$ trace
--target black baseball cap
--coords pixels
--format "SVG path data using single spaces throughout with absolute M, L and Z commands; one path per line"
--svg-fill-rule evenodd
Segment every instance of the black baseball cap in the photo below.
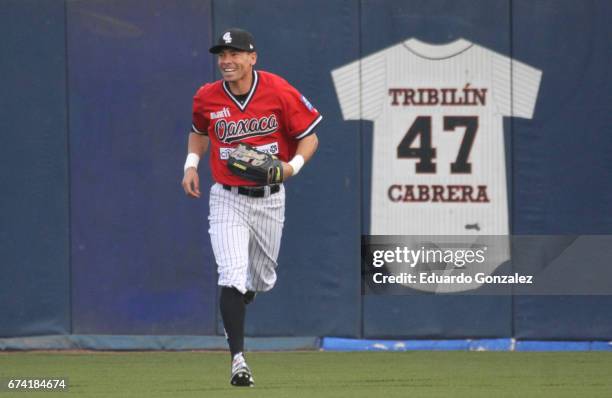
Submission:
M 220 36 L 216 45 L 212 46 L 209 50 L 210 53 L 217 54 L 226 48 L 230 48 L 242 51 L 251 52 L 255 52 L 255 43 L 252 34 L 245 30 L 236 28 L 232 28 L 224 31 Z

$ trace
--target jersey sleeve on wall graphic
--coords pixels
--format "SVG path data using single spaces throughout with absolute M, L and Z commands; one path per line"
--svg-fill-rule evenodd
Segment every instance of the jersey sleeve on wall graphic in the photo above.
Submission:
M 372 121 L 380 115 L 385 94 L 386 76 L 386 70 L 385 53 L 381 51 L 332 71 L 332 76 L 342 112 L 344 120 L 368 120 Z
M 498 112 L 504 116 L 525 118 L 530 119 L 532 118 L 539 89 L 542 73 L 541 71 L 523 63 L 509 58 L 499 54 L 495 53 L 492 57 L 492 72 L 493 94 Z

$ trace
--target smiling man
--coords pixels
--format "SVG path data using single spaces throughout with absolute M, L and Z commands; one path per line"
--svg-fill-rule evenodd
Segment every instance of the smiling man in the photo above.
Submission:
M 274 74 L 254 69 L 257 59 L 254 37 L 243 29 L 230 29 L 223 32 L 218 41 L 209 51 L 218 56 L 218 67 L 223 79 L 202 86 L 194 96 L 192 128 L 189 137 L 187 158 L 184 168 L 183 188 L 188 197 L 201 198 L 197 168 L 199 160 L 210 147 L 210 166 L 214 183 L 210 190 L 209 207 L 209 232 L 219 275 L 218 284 L 221 288 L 220 309 L 231 355 L 231 384 L 235 386 L 254 386 L 253 375 L 244 358 L 244 324 L 246 307 L 254 298 L 256 293 L 271 290 L 276 282 L 276 269 L 284 221 L 285 195 L 283 180 L 296 175 L 317 150 L 318 140 L 315 129 L 322 117 L 309 101 L 285 80 Z M 239 144 L 249 144 L 261 158 L 261 153 L 274 155 L 282 170 L 272 182 L 263 184 L 232 172 L 228 167 L 228 160 Z

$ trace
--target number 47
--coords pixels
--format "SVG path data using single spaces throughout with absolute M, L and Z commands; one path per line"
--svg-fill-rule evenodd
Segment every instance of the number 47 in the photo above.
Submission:
M 403 138 L 397 148 L 397 158 L 415 158 L 420 160 L 416 163 L 416 173 L 436 173 L 436 165 L 433 161 L 436 156 L 436 149 L 432 147 L 431 134 L 431 116 L 418 116 Z M 452 174 L 466 174 L 472 171 L 471 164 L 468 160 L 478 127 L 478 117 L 474 116 L 445 116 L 443 119 L 444 132 L 452 132 L 458 127 L 465 127 L 465 132 L 456 159 L 450 166 L 450 170 Z M 420 137 L 420 146 L 414 148 L 412 145 L 416 137 Z

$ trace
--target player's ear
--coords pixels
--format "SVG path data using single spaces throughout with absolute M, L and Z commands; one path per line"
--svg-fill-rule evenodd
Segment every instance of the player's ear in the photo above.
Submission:
M 256 52 L 252 52 L 251 54 L 250 52 L 251 62 L 251 66 L 254 66 L 256 64 L 257 58 L 257 54 Z

